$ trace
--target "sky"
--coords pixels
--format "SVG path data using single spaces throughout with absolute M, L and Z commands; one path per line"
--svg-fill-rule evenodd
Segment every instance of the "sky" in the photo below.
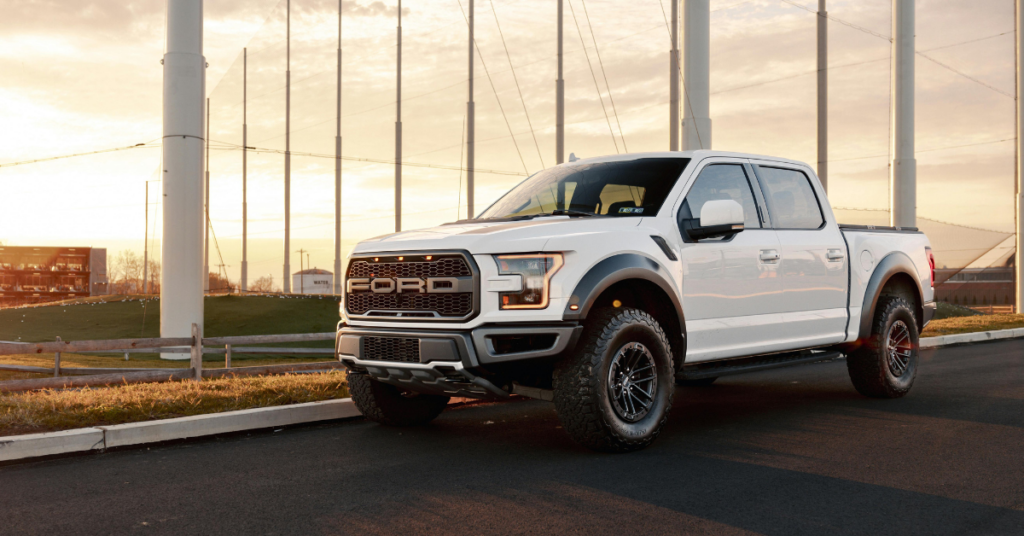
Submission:
M 159 251 L 162 70 L 166 3 L 158 0 L 0 0 L 0 177 L 6 202 L 0 214 L 0 241 L 18 245 L 78 245 L 142 251 L 146 235 L 153 251 Z M 1005 232 L 1013 231 L 1014 153 L 1013 0 L 917 0 L 916 142 L 918 153 L 918 216 Z M 240 263 L 243 70 L 246 74 L 248 146 L 248 193 L 251 279 L 269 273 L 280 283 L 282 261 L 285 80 L 285 2 L 274 0 L 207 0 L 204 38 L 211 122 L 211 217 L 216 240 L 210 265 L 222 265 L 237 280 Z M 711 110 L 714 148 L 816 161 L 815 1 L 711 0 Z M 565 11 L 566 151 L 581 157 L 668 149 L 668 47 L 665 0 L 567 0 Z M 478 212 L 528 174 L 554 164 L 556 4 L 548 0 L 476 0 L 476 200 Z M 432 226 L 466 216 L 463 140 L 467 90 L 466 0 L 407 0 L 403 6 L 403 62 L 404 228 Z M 889 0 L 830 0 L 829 71 L 830 199 L 834 207 L 884 210 L 888 205 L 890 6 Z M 345 0 L 343 22 L 343 245 L 346 252 L 359 240 L 393 231 L 394 124 L 397 2 Z M 292 267 L 298 269 L 300 249 L 308 251 L 311 264 L 329 269 L 333 263 L 334 158 L 336 107 L 337 1 L 292 0 Z M 140 148 L 13 166 L 7 164 L 141 144 Z

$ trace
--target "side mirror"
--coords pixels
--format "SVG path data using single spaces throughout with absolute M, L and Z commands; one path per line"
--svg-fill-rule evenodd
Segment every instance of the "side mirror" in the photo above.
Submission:
M 744 214 L 742 206 L 734 200 L 715 200 L 705 202 L 701 210 L 700 218 L 684 220 L 683 228 L 690 239 L 697 240 L 729 236 L 744 230 Z

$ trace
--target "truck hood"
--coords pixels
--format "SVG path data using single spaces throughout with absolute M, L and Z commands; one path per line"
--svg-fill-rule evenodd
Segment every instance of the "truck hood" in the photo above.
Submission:
M 554 237 L 562 245 L 566 239 L 599 233 L 620 232 L 634 229 L 646 218 L 632 217 L 583 218 L 572 218 L 565 216 L 554 216 L 522 221 L 504 222 L 472 222 L 444 225 L 431 228 L 401 232 L 365 240 L 357 245 L 352 254 L 385 252 L 435 250 L 466 250 L 473 254 L 490 254 L 545 251 L 548 244 Z

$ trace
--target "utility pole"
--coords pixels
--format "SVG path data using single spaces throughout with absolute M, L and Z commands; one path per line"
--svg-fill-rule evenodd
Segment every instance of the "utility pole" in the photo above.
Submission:
M 247 282 L 247 273 L 248 269 L 247 256 L 247 148 L 247 48 L 243 48 L 243 130 L 242 167 L 242 250 L 241 273 L 241 291 L 245 293 L 248 289 Z
M 402 170 L 401 166 L 402 156 L 402 133 L 401 110 L 401 96 L 402 38 L 401 15 L 401 0 L 398 0 L 397 52 L 397 83 L 395 139 L 395 232 L 401 232 L 401 188 Z
M 286 122 L 285 145 L 285 172 L 284 213 L 285 223 L 284 246 L 284 270 L 283 293 L 291 293 L 290 264 L 290 178 L 291 165 L 290 142 L 290 0 L 288 0 L 286 20 L 287 29 L 286 62 Z
M 203 100 L 205 95 L 206 61 L 203 55 L 203 0 L 167 0 L 167 35 L 166 52 L 163 58 L 163 161 L 162 172 L 163 194 L 162 260 L 160 313 L 161 336 L 167 338 L 191 338 L 193 324 L 203 327 L 203 189 L 204 173 L 203 148 Z M 185 354 L 161 354 L 163 359 L 180 359 Z
M 300 261 L 300 273 L 299 271 L 300 279 L 300 294 L 304 294 L 304 276 L 303 259 L 303 255 L 307 251 L 303 249 L 298 250 Z
M 149 181 L 146 181 L 145 186 L 145 221 L 144 244 L 143 294 L 149 294 L 148 273 L 148 202 L 149 198 L 148 187 Z
M 474 171 L 475 165 L 475 112 L 474 89 L 474 52 L 475 38 L 474 31 L 475 27 L 474 8 L 475 0 L 469 0 L 469 27 L 468 72 L 469 76 L 468 87 L 467 120 L 467 201 L 467 220 L 475 217 L 475 175 Z
M 916 186 L 914 77 L 915 73 L 915 0 L 893 0 L 892 7 L 893 32 L 892 101 L 892 160 L 890 170 L 890 225 L 897 227 L 916 227 Z
M 335 240 L 334 279 L 333 292 L 336 296 L 341 294 L 341 249 L 342 245 L 341 222 L 342 200 L 342 148 L 341 125 L 342 103 L 342 4 L 343 0 L 339 0 L 338 6 L 338 39 L 337 62 L 337 90 L 336 151 L 335 174 Z
M 679 86 L 680 78 L 678 42 L 679 44 L 678 27 L 678 10 L 679 0 L 672 0 L 671 13 L 671 29 L 670 34 L 672 42 L 670 52 L 670 128 L 669 132 L 670 136 L 670 151 L 679 151 Z
M 210 232 L 210 211 L 209 207 L 210 199 L 210 173 L 209 168 L 210 146 L 209 134 L 210 132 L 210 99 L 206 98 L 206 138 L 205 143 L 206 147 L 205 178 L 205 199 L 204 203 L 205 221 L 204 260 L 203 276 L 204 280 L 204 292 L 208 293 L 210 289 L 209 280 L 209 254 Z
M 563 4 L 564 0 L 558 0 L 557 11 L 557 71 L 558 71 L 556 83 L 556 164 L 562 164 L 564 161 L 564 90 L 563 67 Z
M 817 21 L 817 158 L 818 162 L 817 173 L 823 188 L 827 194 L 828 186 L 827 174 L 828 154 L 828 109 L 827 102 L 828 98 L 827 85 L 827 21 L 826 0 L 819 0 L 819 5 Z
M 712 149 L 712 126 L 709 112 L 710 18 L 709 0 L 683 0 L 683 78 L 684 88 L 683 103 L 684 115 L 682 141 L 682 150 Z
M 1017 0 L 1015 5 L 1016 37 L 1016 131 L 1017 135 L 1016 144 L 1016 182 L 1015 203 L 1016 237 L 1015 270 L 1015 288 L 1016 292 L 1015 307 L 1015 312 L 1019 314 L 1024 310 L 1024 251 L 1024 232 L 1024 182 L 1024 133 L 1024 115 L 1022 111 L 1021 103 L 1024 98 L 1024 87 L 1021 83 L 1021 78 L 1024 74 L 1024 39 L 1021 34 L 1024 30 L 1024 1 Z

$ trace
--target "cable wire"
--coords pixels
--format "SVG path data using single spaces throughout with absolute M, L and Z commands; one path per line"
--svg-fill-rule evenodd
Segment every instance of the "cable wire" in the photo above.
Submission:
M 607 112 L 596 76 L 591 62 L 589 56 L 585 42 L 572 5 L 572 1 L 568 0 L 569 7 L 585 54 L 587 63 L 592 76 L 602 109 L 604 113 L 609 130 L 611 136 L 615 147 L 616 153 L 621 153 L 618 147 L 618 143 L 615 137 L 615 134 L 611 124 L 610 118 Z
M 600 53 L 596 38 L 589 16 L 586 6 L 585 0 L 581 0 L 581 2 L 592 39 L 596 53 L 609 96 L 610 101 L 619 131 L 619 135 L 623 143 L 623 150 L 628 153 L 628 148 L 625 141 L 623 131 L 612 95 L 612 91 L 610 86 Z
M 541 162 L 541 169 L 545 167 L 539 144 L 536 137 L 525 101 L 510 55 L 505 39 L 503 35 L 495 8 L 493 0 L 491 0 L 492 11 L 502 44 L 504 48 L 515 83 L 524 111 L 533 139 L 538 156 Z

